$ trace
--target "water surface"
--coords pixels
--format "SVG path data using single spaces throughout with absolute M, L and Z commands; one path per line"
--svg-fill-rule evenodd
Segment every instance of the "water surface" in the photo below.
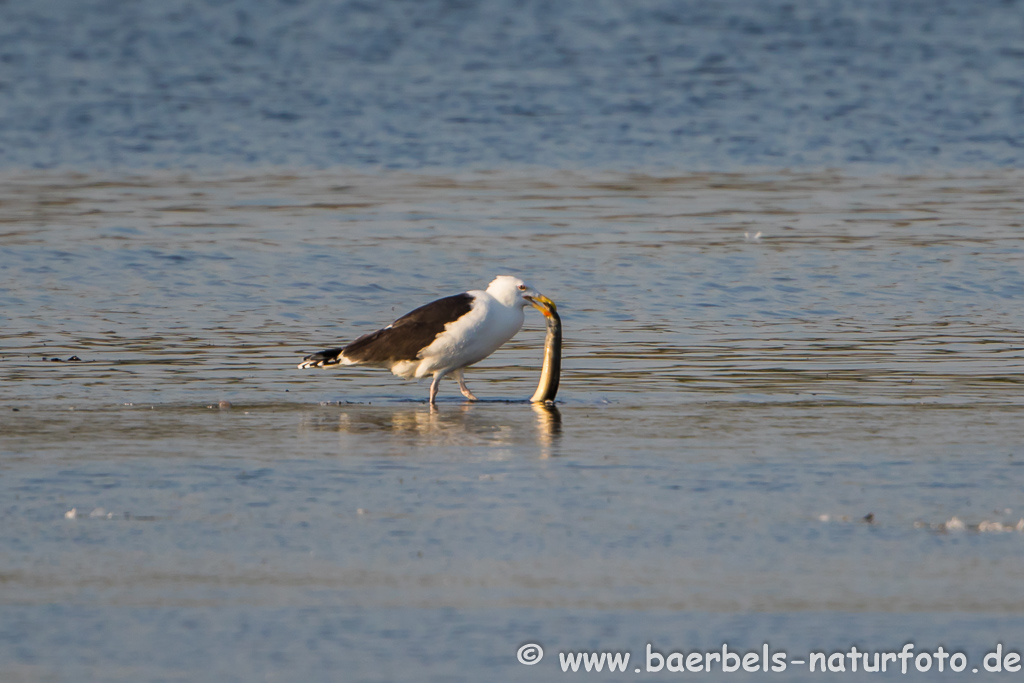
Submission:
M 366 168 L 503 169 L 528 166 L 600 169 L 739 170 L 751 167 L 863 169 L 874 172 L 1020 167 L 1024 161 L 1024 4 L 1014 0 L 833 0 L 826 2 L 759 0 L 610 2 L 599 0 L 366 2 L 322 0 L 167 0 L 126 3 L 115 0 L 9 0 L 0 5 L 0 167 L 85 169 Z
M 1022 179 L 1019 171 L 863 178 L 835 173 L 641 174 L 583 172 L 213 174 L 8 172 L 0 183 L 0 378 L 0 602 L 0 678 L 7 680 L 546 680 L 560 677 L 558 650 L 707 649 L 847 649 L 958 648 L 978 662 L 998 641 L 1019 649 L 1024 457 L 1021 232 Z M 544 329 L 538 314 L 510 344 L 467 375 L 481 403 L 468 404 L 446 380 L 436 412 L 426 406 L 427 384 L 404 382 L 381 370 L 297 371 L 301 354 L 351 339 L 432 298 L 479 286 L 506 271 L 519 274 L 559 303 L 567 337 L 560 402 L 549 410 L 525 404 L 538 376 Z M 549 655 L 532 669 L 516 663 L 516 649 L 525 642 L 543 643 Z

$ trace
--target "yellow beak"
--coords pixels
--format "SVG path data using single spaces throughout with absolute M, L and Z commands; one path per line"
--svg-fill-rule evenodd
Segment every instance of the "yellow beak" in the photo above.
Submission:
M 539 310 L 546 316 L 550 317 L 550 313 L 557 310 L 556 304 L 551 300 L 545 296 L 537 294 L 537 297 L 527 296 L 525 297 L 533 306 Z

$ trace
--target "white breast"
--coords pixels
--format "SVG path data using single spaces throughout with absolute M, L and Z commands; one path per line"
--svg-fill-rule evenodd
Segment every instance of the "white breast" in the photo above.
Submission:
M 483 291 L 472 291 L 475 298 L 471 311 L 462 317 L 446 326 L 445 331 L 420 352 L 421 361 L 408 363 L 406 367 L 400 368 L 396 365 L 392 370 L 396 375 L 422 377 L 440 370 L 445 372 L 475 364 L 491 354 L 510 339 L 521 329 L 524 319 L 524 312 L 522 306 L 505 306 Z

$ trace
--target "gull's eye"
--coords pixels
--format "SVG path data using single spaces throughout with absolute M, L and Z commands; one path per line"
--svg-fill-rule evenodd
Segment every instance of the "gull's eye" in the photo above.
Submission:
M 519 286 L 518 284 L 518 289 L 521 291 L 525 291 L 527 288 L 525 284 L 520 284 Z

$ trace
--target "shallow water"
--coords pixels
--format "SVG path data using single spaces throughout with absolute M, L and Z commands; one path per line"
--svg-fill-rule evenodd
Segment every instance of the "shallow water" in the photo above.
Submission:
M 661 175 L 542 171 L 441 174 L 330 172 L 283 175 L 87 174 L 11 171 L 0 178 L 0 377 L 0 602 L 0 679 L 9 680 L 548 680 L 562 676 L 556 652 L 574 650 L 715 649 L 811 651 L 899 650 L 906 642 L 964 650 L 974 666 L 999 642 L 1019 650 L 1024 469 L 1021 219 L 1024 179 L 1017 170 L 923 176 L 774 173 Z M 481 402 L 468 405 L 446 380 L 437 412 L 425 405 L 427 385 L 404 382 L 381 370 L 297 371 L 300 355 L 353 338 L 434 297 L 478 287 L 502 272 L 517 272 L 559 303 L 567 336 L 562 388 L 553 410 L 528 405 L 542 358 L 543 324 L 535 314 L 514 341 L 467 375 Z M 516 663 L 516 650 L 526 642 L 543 643 L 548 655 L 534 668 Z

